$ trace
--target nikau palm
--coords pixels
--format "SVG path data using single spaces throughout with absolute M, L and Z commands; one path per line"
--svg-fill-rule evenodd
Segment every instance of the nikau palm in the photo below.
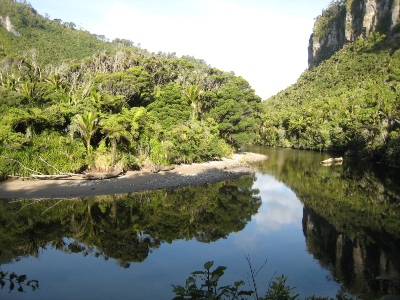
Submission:
M 85 143 L 87 150 L 88 155 L 91 151 L 91 150 L 90 142 L 92 137 L 99 127 L 97 126 L 99 120 L 98 117 L 98 113 L 96 112 L 88 111 L 90 112 L 85 112 L 81 115 L 82 114 L 78 114 L 73 117 L 72 122 L 70 128 L 70 130 L 72 134 L 77 131 L 81 136 Z
M 197 119 L 198 113 L 200 113 L 201 112 L 200 99 L 203 92 L 197 85 L 191 85 L 187 87 L 183 92 L 184 95 L 192 107 L 193 109 L 193 117 L 196 117 Z

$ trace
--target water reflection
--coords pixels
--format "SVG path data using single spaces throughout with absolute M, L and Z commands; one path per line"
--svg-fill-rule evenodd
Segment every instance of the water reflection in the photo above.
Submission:
M 282 227 L 282 226 L 294 224 L 297 226 L 301 226 L 302 214 L 302 205 L 295 194 L 283 183 L 278 181 L 272 176 L 267 174 L 263 176 L 259 175 L 260 180 L 256 180 L 253 187 L 259 190 L 259 195 L 262 200 L 262 205 L 258 213 L 254 218 L 259 231 L 266 233 L 271 233 L 275 231 L 279 231 Z
M 165 299 L 171 284 L 183 284 L 189 273 L 202 267 L 205 261 L 214 260 L 217 265 L 226 265 L 233 276 L 227 282 L 245 279 L 248 269 L 243 255 L 250 253 L 256 267 L 268 259 L 266 274 L 260 280 L 261 284 L 270 280 L 275 270 L 288 276 L 288 283 L 303 297 L 313 295 L 333 297 L 340 288 L 364 299 L 371 299 L 399 291 L 387 281 L 377 281 L 375 277 L 381 275 L 397 276 L 400 272 L 400 191 L 397 177 L 387 170 L 345 159 L 342 165 L 323 167 L 319 162 L 330 155 L 302 151 L 260 148 L 256 151 L 269 155 L 269 159 L 257 165 L 258 173 L 235 180 L 188 188 L 58 201 L 50 200 L 12 200 L 0 202 L 0 267 L 40 280 L 40 288 L 31 299 L 52 298 L 57 293 L 64 295 L 64 299 L 113 298 L 118 291 L 118 298 L 154 299 Z M 77 296 L 74 291 L 82 293 Z
M 269 149 L 263 148 L 259 150 L 270 157 L 258 167 L 266 174 L 270 174 L 287 185 L 304 205 L 303 222 L 303 228 L 308 250 L 319 262 L 321 266 L 331 271 L 333 278 L 341 283 L 345 289 L 363 299 L 372 299 L 390 294 L 400 295 L 400 182 L 397 170 L 346 157 L 342 165 L 322 166 L 318 163 L 327 155 L 303 151 Z M 376 278 L 383 275 L 398 278 L 394 281 L 378 280 Z
M 303 228 L 306 239 L 308 249 L 320 263 L 323 267 L 328 269 L 332 272 L 333 276 L 348 288 L 352 294 L 356 295 L 361 299 L 376 299 L 384 295 L 398 295 L 400 292 L 399 275 L 400 277 L 400 256 L 399 254 L 400 244 L 399 240 L 388 239 L 382 236 L 377 236 L 375 241 L 368 242 L 355 238 L 350 238 L 343 232 L 338 231 L 323 217 L 317 214 L 310 208 L 305 205 L 304 209 Z M 377 280 L 377 277 L 383 275 L 397 277 L 397 281 L 387 280 Z
M 261 199 L 255 195 L 259 192 L 251 187 L 255 176 L 249 175 L 236 180 L 232 180 L 219 183 L 173 190 L 165 190 L 122 195 L 115 195 L 92 197 L 81 199 L 59 201 L 49 200 L 13 200 L 0 202 L 0 221 L 3 225 L 0 229 L 0 263 L 7 263 L 19 257 L 31 255 L 35 257 L 39 257 L 39 250 L 48 247 L 64 252 L 113 258 L 119 261 L 122 267 L 127 268 L 131 262 L 143 262 L 153 250 L 159 248 L 162 243 L 182 239 L 195 239 L 201 242 L 208 242 L 227 237 L 230 233 L 242 230 L 261 206 Z

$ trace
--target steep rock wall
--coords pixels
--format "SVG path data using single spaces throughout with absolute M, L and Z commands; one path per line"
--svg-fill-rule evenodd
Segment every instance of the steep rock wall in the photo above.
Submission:
M 0 25 L 6 28 L 6 30 L 17 36 L 20 35 L 15 29 L 14 29 L 9 17 L 7 16 L 0 16 Z
M 308 56 L 308 61 L 309 69 L 313 69 L 321 62 L 327 59 L 337 51 L 341 49 L 344 44 L 355 41 L 359 37 L 365 38 L 372 33 L 378 31 L 394 38 L 398 38 L 400 35 L 399 14 L 400 0 L 347 0 L 332 2 L 329 8 L 323 11 L 322 15 L 318 17 L 314 25 L 314 29 L 309 41 Z

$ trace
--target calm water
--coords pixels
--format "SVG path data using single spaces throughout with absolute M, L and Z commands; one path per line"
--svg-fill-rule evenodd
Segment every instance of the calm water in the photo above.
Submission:
M 294 291 L 304 297 L 311 295 L 334 297 L 341 290 L 364 299 L 375 299 L 383 295 L 399 293 L 396 283 L 375 280 L 378 275 L 400 276 L 400 192 L 398 170 L 385 169 L 346 159 L 342 165 L 322 166 L 318 163 L 330 155 L 310 152 L 256 147 L 247 149 L 267 154 L 269 159 L 256 165 L 259 171 L 254 175 L 215 184 L 179 189 L 68 200 L 8 200 L 0 202 L 0 271 L 27 276 L 27 280 L 39 280 L 39 289 L 34 291 L 23 285 L 24 293 L 17 292 L 18 284 L 11 293 L 8 281 L 0 292 L 0 299 L 173 299 L 171 284 L 183 285 L 191 272 L 202 269 L 205 262 L 214 260 L 214 265 L 227 267 L 221 284 L 229 284 L 242 279 L 247 281 L 249 270 L 245 256 L 249 255 L 253 268 L 258 268 L 268 261 L 256 278 L 260 294 L 264 293 L 272 277 L 283 274 L 288 277 L 287 284 L 297 287 Z

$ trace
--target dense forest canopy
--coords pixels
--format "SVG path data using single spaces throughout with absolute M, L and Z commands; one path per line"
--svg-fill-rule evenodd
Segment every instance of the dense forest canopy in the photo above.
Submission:
M 174 53 L 151 53 L 136 46 L 130 41 L 118 38 L 109 43 L 104 37 L 80 30 L 72 23 L 48 19 L 38 14 L 28 3 L 9 0 L 0 0 L 0 13 L 5 25 L 7 20 L 13 26 L 0 26 L 1 43 L 0 48 L 0 114 L 0 154 L 3 158 L 0 167 L 1 177 L 11 174 L 28 174 L 31 170 L 21 168 L 21 164 L 44 174 L 54 172 L 54 168 L 42 162 L 45 160 L 62 172 L 76 172 L 87 168 L 106 169 L 118 163 L 125 169 L 134 169 L 149 161 L 164 164 L 193 162 L 216 159 L 228 155 L 241 144 L 260 142 L 259 127 L 261 112 L 260 99 L 244 78 L 211 67 L 201 60 L 188 56 L 176 57 Z

